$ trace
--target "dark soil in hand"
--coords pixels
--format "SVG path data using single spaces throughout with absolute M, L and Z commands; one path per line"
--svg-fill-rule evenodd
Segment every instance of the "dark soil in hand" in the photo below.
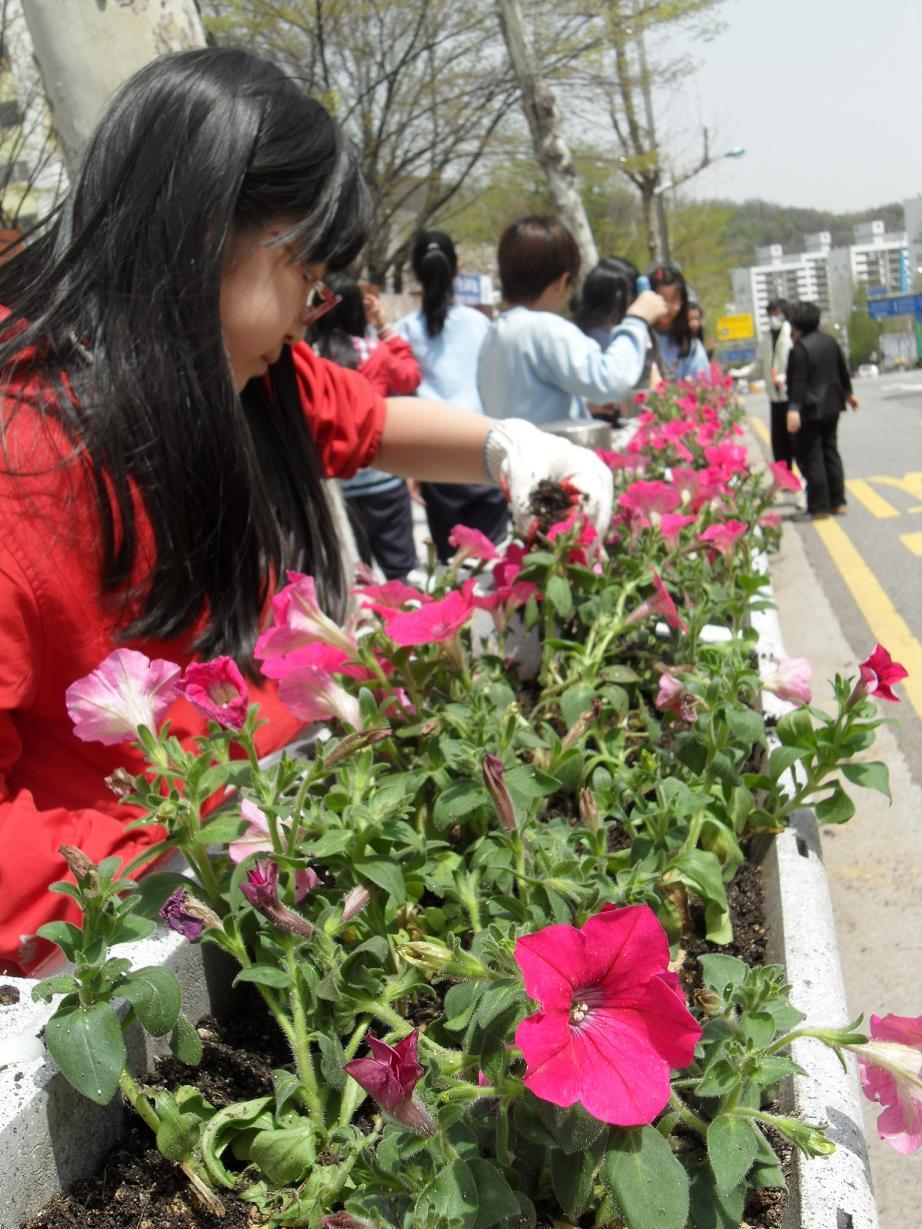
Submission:
M 530 497 L 530 509 L 537 523 L 537 530 L 545 535 L 553 525 L 565 520 L 574 509 L 572 494 L 559 484 L 547 479 L 537 483 L 532 489 Z

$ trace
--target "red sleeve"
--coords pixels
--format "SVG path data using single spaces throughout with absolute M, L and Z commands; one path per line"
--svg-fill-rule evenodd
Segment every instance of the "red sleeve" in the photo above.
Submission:
M 386 413 L 385 401 L 359 373 L 338 366 L 319 357 L 304 343 L 298 343 L 291 348 L 301 398 L 322 463 L 330 477 L 351 477 L 360 469 L 371 464 L 380 447 Z
M 359 368 L 360 373 L 383 395 L 409 395 L 415 392 L 421 381 L 420 369 L 408 342 L 396 334 L 380 341 L 369 357 Z
M 54 919 L 79 920 L 76 908 L 69 898 L 48 892 L 49 883 L 66 877 L 67 868 L 57 848 L 64 843 L 77 845 L 94 861 L 115 853 L 127 862 L 164 834 L 156 827 L 127 832 L 124 819 L 89 808 L 76 810 L 59 807 L 39 810 L 29 789 L 13 790 L 9 780 L 23 749 L 17 722 L 17 710 L 28 708 L 34 699 L 44 658 L 41 617 L 30 584 L 9 553 L 0 561 L 0 972 L 12 974 L 27 972 L 52 950 L 49 944 L 34 937 L 39 926 Z

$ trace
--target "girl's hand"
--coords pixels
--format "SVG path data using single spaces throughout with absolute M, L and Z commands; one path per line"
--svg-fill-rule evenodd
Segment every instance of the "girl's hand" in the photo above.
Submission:
M 859 408 L 859 403 L 857 399 L 853 394 L 849 394 L 846 398 L 847 403 L 853 410 L 857 411 Z
M 628 314 L 642 318 L 651 326 L 668 311 L 665 301 L 661 295 L 651 290 L 642 291 L 628 309 Z
M 788 432 L 794 434 L 800 430 L 801 426 L 801 417 L 799 411 L 788 409 L 786 417 L 786 423 Z

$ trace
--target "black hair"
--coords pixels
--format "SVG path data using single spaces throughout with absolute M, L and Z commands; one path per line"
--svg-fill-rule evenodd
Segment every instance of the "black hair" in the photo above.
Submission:
M 357 369 L 361 360 L 351 338 L 356 337 L 363 338 L 366 333 L 368 322 L 362 293 L 358 283 L 351 277 L 335 274 L 324 279 L 328 288 L 340 297 L 340 302 L 312 325 L 309 331 L 309 340 L 312 347 L 321 356 L 348 368 Z
M 807 301 L 799 301 L 790 305 L 788 318 L 792 328 L 805 335 L 817 330 L 819 326 L 821 315 L 820 309 L 817 304 Z
M 697 338 L 706 349 L 706 344 L 704 321 L 704 312 L 700 302 L 694 299 L 690 299 L 688 306 L 689 313 L 693 310 L 697 311 L 699 316 L 699 325 L 697 333 L 691 330 L 691 320 L 689 315 L 689 326 L 693 338 Z
M 638 271 L 635 265 L 628 260 L 606 255 L 587 275 L 578 294 L 571 301 L 571 310 L 574 321 L 583 332 L 587 333 L 620 323 L 630 305 L 637 296 L 636 286 Z
M 687 284 L 682 272 L 675 265 L 661 265 L 652 267 L 647 271 L 652 291 L 659 291 L 662 286 L 676 286 L 680 292 L 681 304 L 679 311 L 671 323 L 668 335 L 677 346 L 679 357 L 686 357 L 690 352 L 694 339 L 689 326 L 688 317 L 689 295 Z
M 237 394 L 222 338 L 219 309 L 223 260 L 229 240 L 281 222 L 288 228 L 272 242 L 289 244 L 295 259 L 342 268 L 358 254 L 366 237 L 371 203 L 353 151 L 330 116 L 277 67 L 242 50 L 208 48 L 168 55 L 142 68 L 117 94 L 87 146 L 70 194 L 52 225 L 0 268 L 0 301 L 11 310 L 13 323 L 0 337 L 0 367 L 6 387 L 5 433 L 17 412 L 10 385 L 25 374 L 50 391 L 38 409 L 61 424 L 92 476 L 100 527 L 102 593 L 123 599 L 141 560 L 132 491 L 139 494 L 153 531 L 155 555 L 143 584 L 130 591 L 131 622 L 123 637 L 173 638 L 203 623 L 193 647 L 203 656 L 226 652 L 247 663 L 272 581 L 291 568 L 314 573 L 326 609 L 338 613 L 346 597 L 335 531 L 288 346 L 266 375 Z
M 549 286 L 567 273 L 575 283 L 580 270 L 580 252 L 573 235 L 558 219 L 548 216 L 528 216 L 513 223 L 502 233 L 498 248 L 498 263 L 503 298 L 510 304 L 529 304 L 538 299 Z
M 779 298 L 774 298 L 768 301 L 766 308 L 767 313 L 780 312 L 786 317 L 789 315 L 789 304 L 785 299 Z
M 442 231 L 419 231 L 414 239 L 411 255 L 411 263 L 414 275 L 419 283 L 422 291 L 422 310 L 428 336 L 433 339 L 441 334 L 453 299 L 453 285 L 458 266 L 456 251 L 451 238 Z

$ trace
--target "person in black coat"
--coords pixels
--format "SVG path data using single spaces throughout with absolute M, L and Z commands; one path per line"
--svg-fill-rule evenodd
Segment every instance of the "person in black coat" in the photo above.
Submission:
M 853 394 L 851 380 L 841 349 L 833 337 L 819 331 L 820 310 L 815 303 L 799 302 L 791 306 L 789 316 L 794 342 L 788 361 L 787 384 L 789 402 L 787 426 L 794 439 L 796 460 L 806 483 L 807 511 L 795 515 L 794 520 L 821 519 L 833 514 L 844 515 L 846 511 L 844 472 L 837 446 L 838 415 L 849 405 L 857 411 L 859 403 Z

